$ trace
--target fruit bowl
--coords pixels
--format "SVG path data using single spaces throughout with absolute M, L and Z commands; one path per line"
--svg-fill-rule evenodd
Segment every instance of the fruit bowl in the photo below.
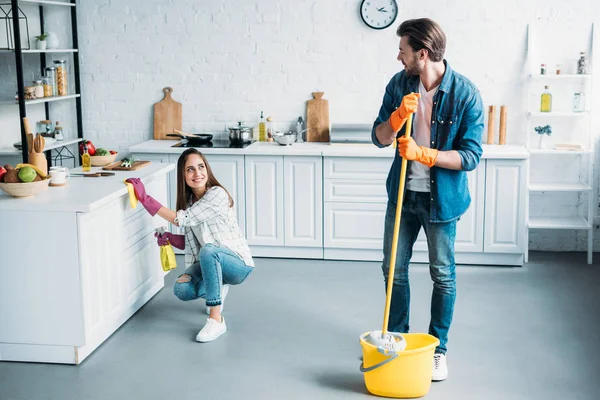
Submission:
M 27 183 L 8 183 L 0 182 L 0 187 L 3 191 L 12 196 L 18 198 L 31 197 L 47 189 L 50 181 L 50 179 L 44 179 L 40 181 L 31 182 Z
M 91 166 L 98 167 L 105 166 L 115 161 L 116 157 L 117 157 L 118 153 L 114 153 L 116 154 L 112 154 L 104 156 L 90 156 L 91 164 Z

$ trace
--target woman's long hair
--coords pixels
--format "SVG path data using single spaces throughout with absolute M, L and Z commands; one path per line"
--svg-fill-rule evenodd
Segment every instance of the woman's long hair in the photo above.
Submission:
M 229 206 L 233 208 L 234 202 L 228 191 L 219 182 L 214 175 L 204 155 L 194 148 L 189 148 L 182 153 L 178 160 L 177 167 L 177 191 L 176 210 L 183 210 L 187 209 L 189 202 L 193 195 L 191 188 L 186 184 L 185 177 L 185 165 L 188 157 L 192 154 L 196 154 L 200 156 L 205 165 L 207 173 L 207 177 L 206 190 L 212 187 L 217 186 L 223 188 L 226 192 L 229 198 Z

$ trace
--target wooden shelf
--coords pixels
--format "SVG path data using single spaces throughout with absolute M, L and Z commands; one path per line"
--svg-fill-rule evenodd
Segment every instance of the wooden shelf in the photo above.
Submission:
M 530 217 L 528 225 L 530 229 L 592 229 L 592 224 L 588 222 L 585 218 L 577 216 L 578 217 Z
M 529 188 L 529 192 L 584 192 L 591 191 L 593 188 L 589 185 L 581 183 L 568 183 L 530 183 Z

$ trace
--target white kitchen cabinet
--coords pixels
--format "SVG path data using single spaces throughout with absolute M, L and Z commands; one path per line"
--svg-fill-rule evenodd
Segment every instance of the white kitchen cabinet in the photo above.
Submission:
M 455 253 L 468 252 L 483 252 L 484 230 L 484 217 L 485 177 L 486 170 L 485 166 L 486 160 L 482 160 L 480 164 L 475 170 L 467 172 L 468 186 L 471 199 L 470 206 L 457 222 L 455 244 Z M 427 241 L 425 233 L 422 228 L 414 247 L 414 251 L 423 251 L 428 252 Z
M 304 156 L 284 157 L 284 212 L 285 216 L 284 223 L 285 230 L 284 239 L 285 246 L 304 247 L 323 247 L 323 229 L 321 221 L 323 220 L 323 210 L 322 157 L 308 157 Z
M 245 156 L 246 190 L 246 213 L 247 239 L 254 256 L 322 258 L 323 250 L 322 217 L 323 213 L 322 178 L 322 158 L 311 156 Z
M 510 253 L 522 255 L 525 251 L 526 230 L 525 203 L 527 190 L 526 183 L 527 174 L 525 161 L 519 160 L 487 160 L 486 175 L 484 252 L 489 253 Z
M 245 156 L 246 203 L 246 212 L 247 218 L 246 223 L 248 244 L 252 246 L 284 246 L 284 181 L 283 156 Z
M 246 218 L 245 215 L 245 193 L 244 156 L 204 154 L 214 175 L 221 185 L 227 190 L 234 200 L 234 207 L 240 228 L 244 234 L 246 232 L 245 225 Z

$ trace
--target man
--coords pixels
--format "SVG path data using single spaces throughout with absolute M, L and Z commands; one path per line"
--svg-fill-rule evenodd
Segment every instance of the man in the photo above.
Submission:
M 440 26 L 434 21 L 425 18 L 404 21 L 396 31 L 400 39 L 398 60 L 404 65 L 404 70 L 396 74 L 387 85 L 382 105 L 372 131 L 372 142 L 379 147 L 389 146 L 396 139 L 399 146 L 387 179 L 388 202 L 384 230 L 384 256 L 382 268 L 387 286 L 402 156 L 408 160 L 407 176 L 399 235 L 388 330 L 394 332 L 409 332 L 410 287 L 408 280 L 408 267 L 413 245 L 422 226 L 425 230 L 428 245 L 430 274 L 433 284 L 429 333 L 441 340 L 434 355 L 432 380 L 437 381 L 447 379 L 446 347 L 456 297 L 454 246 L 457 220 L 468 209 L 470 202 L 466 172 L 477 168 L 482 153 L 481 140 L 484 120 L 481 96 L 477 88 L 466 78 L 453 71 L 443 57 L 446 44 L 446 37 Z M 410 139 L 404 138 L 404 125 L 410 113 L 414 113 L 413 128 Z

